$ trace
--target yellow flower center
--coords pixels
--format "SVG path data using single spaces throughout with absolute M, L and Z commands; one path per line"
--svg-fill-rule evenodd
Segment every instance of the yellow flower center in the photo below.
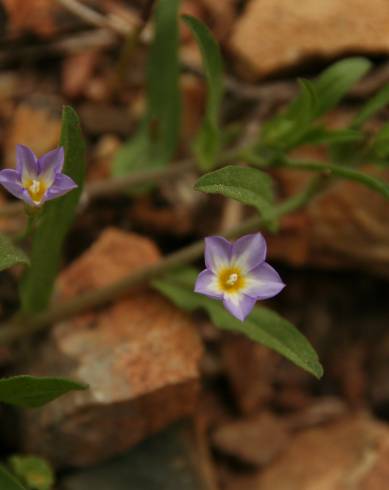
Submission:
M 32 179 L 28 179 L 28 180 L 24 182 L 24 187 L 28 192 L 31 198 L 34 202 L 34 203 L 39 204 L 41 201 L 47 189 L 46 183 L 40 180 Z
M 222 290 L 226 292 L 236 292 L 243 288 L 245 284 L 245 280 L 239 268 L 237 267 L 228 267 L 221 270 L 218 275 L 219 285 Z

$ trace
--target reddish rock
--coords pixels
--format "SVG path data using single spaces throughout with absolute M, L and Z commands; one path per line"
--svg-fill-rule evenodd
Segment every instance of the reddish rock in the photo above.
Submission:
M 236 25 L 229 45 L 239 61 L 246 68 L 243 72 L 247 75 L 248 67 L 253 77 L 262 77 L 294 65 L 312 57 L 333 58 L 349 53 L 385 54 L 389 53 L 389 39 L 387 27 L 389 20 L 389 8 L 386 0 L 372 0 L 368 3 L 364 0 L 321 0 L 296 2 L 296 0 L 251 0 Z
M 214 444 L 217 449 L 246 463 L 258 466 L 262 466 L 268 464 L 277 455 L 286 448 L 289 441 L 289 435 L 285 425 L 282 420 L 267 412 L 261 414 L 251 418 L 229 423 L 218 428 L 213 434 L 212 439 Z
M 223 336 L 222 352 L 222 356 L 227 374 L 236 399 L 237 404 L 242 412 L 247 415 L 255 413 L 269 401 L 273 395 L 273 389 L 272 384 L 275 371 L 279 359 L 277 355 L 262 345 L 254 343 L 247 339 L 241 336 L 231 334 Z
M 13 113 L 12 118 L 8 126 L 7 133 L 5 140 L 5 158 L 4 167 L 11 167 L 15 165 L 15 144 L 23 144 L 29 147 L 36 153 L 38 157 L 59 145 L 59 141 L 61 128 L 61 101 L 55 97 L 40 95 L 36 95 L 27 102 L 23 102 L 18 105 Z
M 296 436 L 286 451 L 260 475 L 251 479 L 246 488 L 252 490 L 380 490 L 387 488 L 389 473 L 388 457 L 389 453 L 389 427 L 365 415 L 357 415 L 320 428 L 310 429 Z
M 103 310 L 89 313 L 56 326 L 32 365 L 28 371 L 36 374 L 59 375 L 77 379 L 89 384 L 89 391 L 75 393 L 54 402 L 37 411 L 29 411 L 24 414 L 24 446 L 27 451 L 45 456 L 59 466 L 75 465 L 80 466 L 93 464 L 125 450 L 175 420 L 191 414 L 195 408 L 198 390 L 198 365 L 202 349 L 195 326 L 189 317 L 157 294 L 147 289 L 141 289 Z M 62 274 L 59 283 L 62 297 L 67 297 L 113 282 L 136 268 L 156 261 L 159 255 L 155 245 L 148 240 L 133 234 L 110 229 L 103 233 L 97 242 Z

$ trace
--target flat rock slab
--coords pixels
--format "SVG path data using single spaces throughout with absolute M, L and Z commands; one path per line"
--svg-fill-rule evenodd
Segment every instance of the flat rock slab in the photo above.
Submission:
M 211 488 L 205 468 L 186 424 L 176 424 L 161 433 L 145 441 L 121 457 L 91 469 L 83 470 L 65 478 L 60 487 L 61 490 L 157 490 L 211 490 Z
M 228 423 L 218 428 L 212 435 L 212 440 L 214 445 L 218 450 L 235 458 L 245 463 L 256 466 L 262 466 L 266 465 L 285 449 L 289 442 L 289 434 L 286 426 L 281 419 L 268 412 L 263 412 L 257 416 Z
M 194 324 L 189 317 L 156 293 L 147 289 L 140 289 L 101 311 L 88 313 L 56 326 L 27 371 L 34 374 L 66 376 L 89 384 L 89 391 L 75 392 L 36 411 L 29 411 L 24 414 L 24 446 L 27 451 L 45 456 L 57 466 L 80 466 L 93 464 L 122 452 L 176 420 L 194 412 L 198 391 L 198 365 L 202 352 L 202 346 Z M 60 282 L 61 294 L 68 297 L 119 279 L 133 269 L 159 259 L 158 251 L 150 241 L 139 236 L 110 229 L 103 233 L 97 242 L 62 275 Z
M 290 0 L 251 0 L 236 24 L 230 43 L 230 47 L 240 63 L 246 67 L 246 77 L 248 67 L 255 78 L 269 75 L 276 71 L 285 69 L 312 57 L 332 58 L 349 53 L 385 54 L 389 53 L 389 33 L 387 27 L 389 20 L 389 10 L 387 0 L 325 0 L 304 1 Z
M 371 490 L 381 490 L 386 488 L 389 477 L 389 427 L 365 415 L 350 416 L 327 426 L 307 430 L 297 435 L 286 450 L 262 473 L 255 477 L 237 481 L 228 486 L 228 490 L 237 490 L 241 488 L 247 490 Z

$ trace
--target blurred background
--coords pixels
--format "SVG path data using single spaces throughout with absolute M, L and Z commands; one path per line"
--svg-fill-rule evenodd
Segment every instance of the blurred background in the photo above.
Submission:
M 30 487 L 34 489 L 88 490 L 384 490 L 389 477 L 389 238 L 388 203 L 379 195 L 355 183 L 338 182 L 306 209 L 284 219 L 279 234 L 269 235 L 269 261 L 277 266 L 288 287 L 270 305 L 298 326 L 318 351 L 326 375 L 319 381 L 267 349 L 240 336 L 220 331 L 201 313 L 190 317 L 147 288 L 102 310 L 95 311 L 54 326 L 52 332 L 19 346 L 16 352 L 3 347 L 0 351 L 2 372 L 26 371 L 41 374 L 76 376 L 92 386 L 88 395 L 72 394 L 37 411 L 15 412 L 1 408 L 2 458 L 18 452 L 45 457 L 58 473 L 55 485 Z M 155 2 L 151 0 L 1 0 L 0 5 L 0 146 L 3 168 L 15 165 L 15 144 L 24 143 L 40 155 L 59 145 L 62 104 L 71 104 L 79 114 L 87 144 L 88 184 L 96 187 L 110 179 L 116 154 L 136 131 L 145 110 L 145 78 L 147 55 L 153 33 L 152 18 Z M 221 46 L 225 63 L 225 95 L 222 118 L 226 128 L 244 127 L 246 135 L 254 134 L 266 120 L 283 108 L 297 93 L 296 77 L 314 77 L 335 60 L 352 55 L 367 56 L 375 65 L 325 121 L 329 128 L 342 127 L 375 92 L 389 83 L 389 4 L 387 0 L 183 0 L 181 10 L 206 22 Z M 251 213 L 240 204 L 192 190 L 198 174 L 192 166 L 143 193 L 97 192 L 83 205 L 67 242 L 57 294 L 63 299 L 116 280 L 123 271 L 153 263 L 162 255 L 210 234 L 222 234 Z M 182 25 L 180 33 L 182 71 L 180 81 L 183 109 L 180 142 L 174 165 L 187 165 L 191 143 L 203 118 L 206 96 L 200 52 L 189 30 Z M 0 194 L 0 232 L 14 234 L 21 230 L 24 218 L 3 190 Z M 17 307 L 15 272 L 0 273 L 0 314 L 4 319 Z M 309 174 L 275 170 L 279 196 L 290 196 L 309 178 Z M 299 147 L 298 157 L 327 159 L 323 147 Z M 373 132 L 388 120 L 386 108 L 370 121 L 367 130 Z

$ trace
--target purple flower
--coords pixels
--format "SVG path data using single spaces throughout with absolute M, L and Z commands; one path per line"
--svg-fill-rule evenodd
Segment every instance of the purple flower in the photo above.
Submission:
M 39 207 L 45 202 L 63 195 L 77 187 L 74 181 L 69 177 L 63 174 L 62 170 L 64 162 L 64 151 L 62 146 L 47 153 L 38 159 L 32 151 L 27 147 L 23 145 L 16 145 L 16 170 L 10 169 L 5 169 L 0 172 L 0 184 L 16 197 L 23 200 L 28 206 L 35 207 Z
M 195 291 L 211 298 L 222 300 L 225 307 L 233 316 L 243 321 L 251 311 L 257 300 L 263 300 L 277 295 L 285 286 L 277 272 L 265 261 L 267 249 L 265 240 L 261 233 L 257 233 L 243 236 L 235 242 L 231 243 L 222 237 L 217 236 L 207 237 L 205 241 L 205 259 L 206 269 L 199 274 L 195 286 Z

